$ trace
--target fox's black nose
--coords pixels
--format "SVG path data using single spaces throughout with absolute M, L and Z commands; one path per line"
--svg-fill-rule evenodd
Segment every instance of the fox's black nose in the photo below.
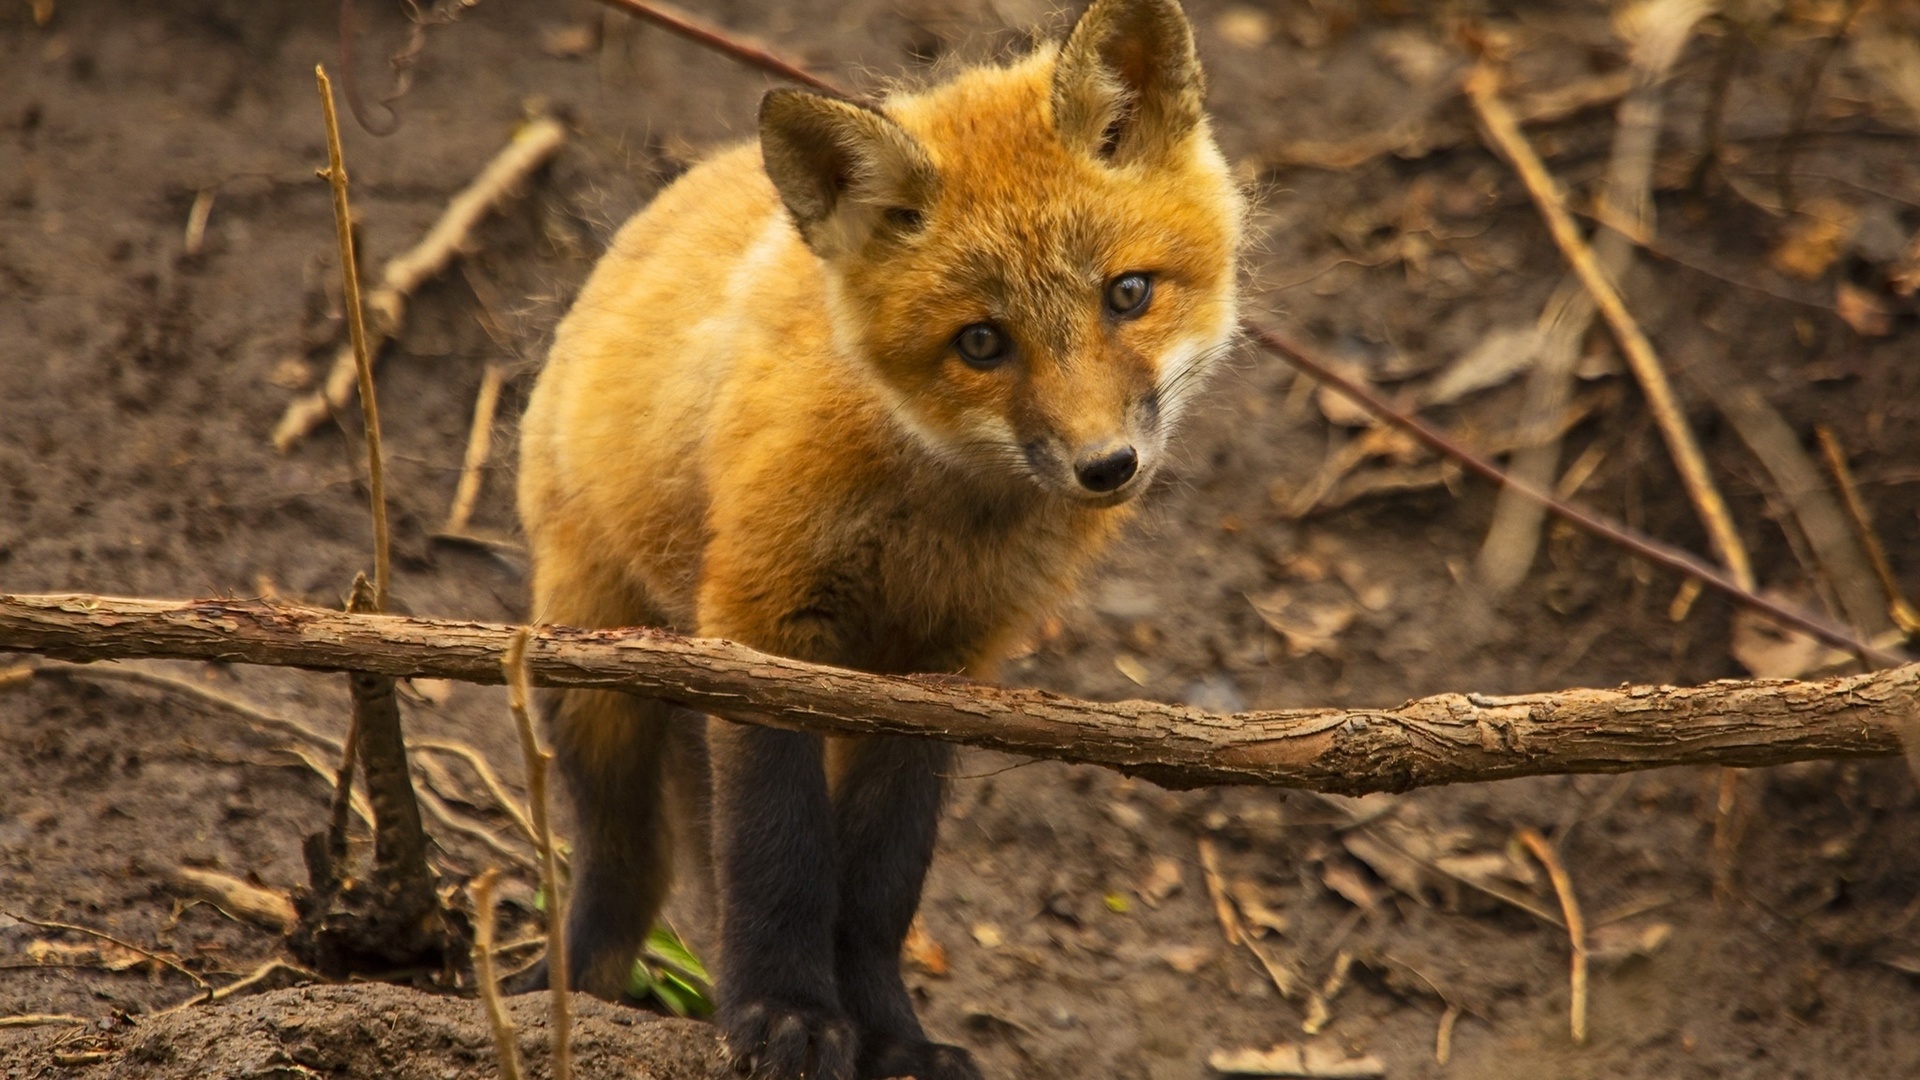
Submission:
M 1129 445 L 1115 449 L 1109 448 L 1082 455 L 1075 463 L 1076 477 L 1083 487 L 1095 493 L 1107 493 L 1118 489 L 1130 480 L 1137 472 L 1138 458 L 1134 448 Z

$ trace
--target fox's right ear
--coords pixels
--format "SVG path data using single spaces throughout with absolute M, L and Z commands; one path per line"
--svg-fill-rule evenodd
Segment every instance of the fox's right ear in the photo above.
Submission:
M 1190 25 L 1177 0 L 1093 0 L 1061 47 L 1054 72 L 1051 99 L 1055 130 L 1064 142 L 1118 166 L 1152 159 L 1171 151 L 1201 123 L 1204 82 Z
M 824 259 L 860 251 L 877 230 L 917 231 L 938 190 L 938 176 L 927 153 L 905 130 L 878 110 L 804 91 L 778 88 L 763 97 L 759 118 L 763 166 L 809 247 Z

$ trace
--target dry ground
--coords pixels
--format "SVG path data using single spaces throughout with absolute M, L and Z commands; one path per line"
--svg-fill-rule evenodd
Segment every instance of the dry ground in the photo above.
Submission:
M 1209 1051 L 1299 1038 L 1306 1011 L 1218 929 L 1197 853 L 1210 844 L 1243 911 L 1273 923 L 1262 948 L 1315 984 L 1347 969 L 1322 1040 L 1381 1057 L 1393 1077 L 1901 1077 L 1918 1072 L 1920 816 L 1897 764 L 1812 764 L 1745 777 L 1728 856 L 1732 890 L 1714 900 L 1716 776 L 1685 771 L 1436 790 L 1359 806 L 1270 790 L 1170 793 L 1093 769 L 965 755 L 923 912 L 949 970 L 912 974 L 930 1028 L 976 1049 L 993 1076 L 1199 1077 Z M 0 588 L 168 595 L 273 592 L 335 604 L 368 550 L 356 416 L 344 415 L 281 456 L 266 441 L 286 401 L 322 373 L 342 335 L 312 64 L 334 61 L 334 11 L 288 0 L 44 1 L 0 9 Z M 1710 597 L 1671 620 L 1676 582 L 1586 538 L 1551 529 L 1530 577 L 1505 598 L 1486 595 L 1472 575 L 1494 496 L 1423 462 L 1366 464 L 1362 479 L 1399 485 L 1300 516 L 1298 497 L 1349 441 L 1277 360 L 1246 350 L 1219 383 L 1148 517 L 1012 678 L 1090 697 L 1154 696 L 1217 707 L 1395 703 L 1415 694 L 1732 677 L 1729 606 Z M 131 953 L 13 917 L 80 923 L 170 954 L 216 985 L 277 954 L 275 938 L 173 895 L 160 874 L 183 864 L 297 885 L 299 836 L 319 826 L 327 791 L 282 730 L 259 730 L 186 694 L 45 674 L 0 690 L 0 912 L 0 1014 L 75 1013 L 88 1027 L 0 1031 L 6 1076 L 492 1076 L 474 1001 L 379 987 L 293 987 L 153 1019 L 195 987 Z M 514 551 L 439 540 L 484 365 L 513 363 L 475 528 L 510 538 L 514 420 L 549 330 L 614 224 L 709 147 L 746 135 L 764 78 L 578 0 L 537 5 L 490 0 L 430 39 L 397 136 L 347 135 L 368 266 L 410 245 L 532 107 L 564 116 L 571 141 L 529 192 L 481 230 L 473 256 L 423 291 L 381 370 L 399 558 L 396 593 L 413 613 L 506 620 L 523 613 L 525 587 Z M 1382 382 L 1411 393 L 1498 327 L 1532 322 L 1562 271 L 1525 192 L 1477 138 L 1456 86 L 1465 26 L 1499 31 L 1521 88 L 1538 92 L 1621 70 L 1624 55 L 1601 4 L 1278 2 L 1258 7 L 1192 0 L 1223 142 L 1262 200 L 1247 276 L 1251 309 L 1302 328 Z M 1801 2 L 1767 26 L 1709 25 L 1680 58 L 1655 175 L 1665 258 L 1639 260 L 1628 298 L 1677 368 L 1701 357 L 1727 364 L 1805 439 L 1819 421 L 1836 426 L 1907 586 L 1920 584 L 1916 319 L 1899 283 L 1920 211 L 1913 122 L 1859 41 L 1913 45 L 1873 4 L 1827 68 L 1791 167 L 1803 214 L 1780 214 L 1777 169 L 1801 79 L 1846 5 Z M 1019 45 L 1040 0 L 712 4 L 707 17 L 785 46 L 836 77 L 864 84 Z M 1565 459 L 1601 455 L 1582 498 L 1696 551 L 1706 544 L 1636 394 L 1598 331 Z M 1778 489 L 1686 379 L 1680 386 L 1765 583 L 1813 595 Z M 594 1005 L 582 1039 L 589 1075 L 705 1076 L 714 1065 L 704 1028 Z M 1601 935 L 1589 1047 L 1567 1037 L 1566 945 L 1549 888 L 1509 841 L 1525 825 L 1552 836 Z M 164 671 L 329 733 L 344 727 L 338 678 L 182 664 Z M 411 734 L 467 741 L 519 776 L 500 692 L 455 685 L 408 707 Z M 1606 104 L 1531 129 L 1561 178 L 1583 192 L 1604 169 L 1615 120 Z M 1513 381 L 1428 414 L 1484 446 L 1512 431 L 1524 392 Z M 1689 188 L 1720 48 L 1744 38 L 1733 64 L 1720 168 Z M 360 78 L 372 89 L 404 31 L 394 6 L 366 0 Z M 469 838 L 439 830 L 441 868 L 456 882 L 498 859 Z M 506 833 L 459 765 L 433 786 Z M 202 192 L 213 198 L 200 251 L 185 252 L 188 216 Z M 544 1067 L 537 1002 L 520 1001 L 531 1059 Z M 1436 1028 L 1456 1008 L 1450 1065 L 1435 1062 Z M 509 938 L 530 924 L 531 889 L 517 887 Z M 1345 153 L 1386 132 L 1399 153 Z

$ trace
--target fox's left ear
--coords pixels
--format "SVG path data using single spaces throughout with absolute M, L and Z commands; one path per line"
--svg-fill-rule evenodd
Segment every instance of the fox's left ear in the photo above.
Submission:
M 759 119 L 763 165 L 810 249 L 823 258 L 855 253 L 880 231 L 902 234 L 916 231 L 937 193 L 938 176 L 928 155 L 916 140 L 891 119 L 875 109 L 805 91 L 782 89 L 769 92 L 762 100 Z
M 1057 59 L 1051 95 L 1055 130 L 1064 141 L 1114 164 L 1127 164 L 1170 153 L 1201 121 L 1204 79 L 1196 54 L 1192 29 L 1177 0 L 1094 0 L 1073 28 Z

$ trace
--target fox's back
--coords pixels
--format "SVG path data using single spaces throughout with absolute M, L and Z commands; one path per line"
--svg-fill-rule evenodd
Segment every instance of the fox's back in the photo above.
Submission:
M 802 312 L 819 287 L 810 256 L 793 230 L 761 165 L 757 146 L 732 148 L 689 171 L 621 229 L 556 334 L 547 367 L 525 413 L 520 500 L 530 529 L 554 534 L 553 543 L 571 550 L 594 553 L 646 586 L 662 617 L 689 628 L 707 505 L 706 465 L 718 409 L 748 340 L 779 329 L 798 334 L 792 353 L 803 358 L 824 352 L 824 321 L 782 320 L 767 305 Z

